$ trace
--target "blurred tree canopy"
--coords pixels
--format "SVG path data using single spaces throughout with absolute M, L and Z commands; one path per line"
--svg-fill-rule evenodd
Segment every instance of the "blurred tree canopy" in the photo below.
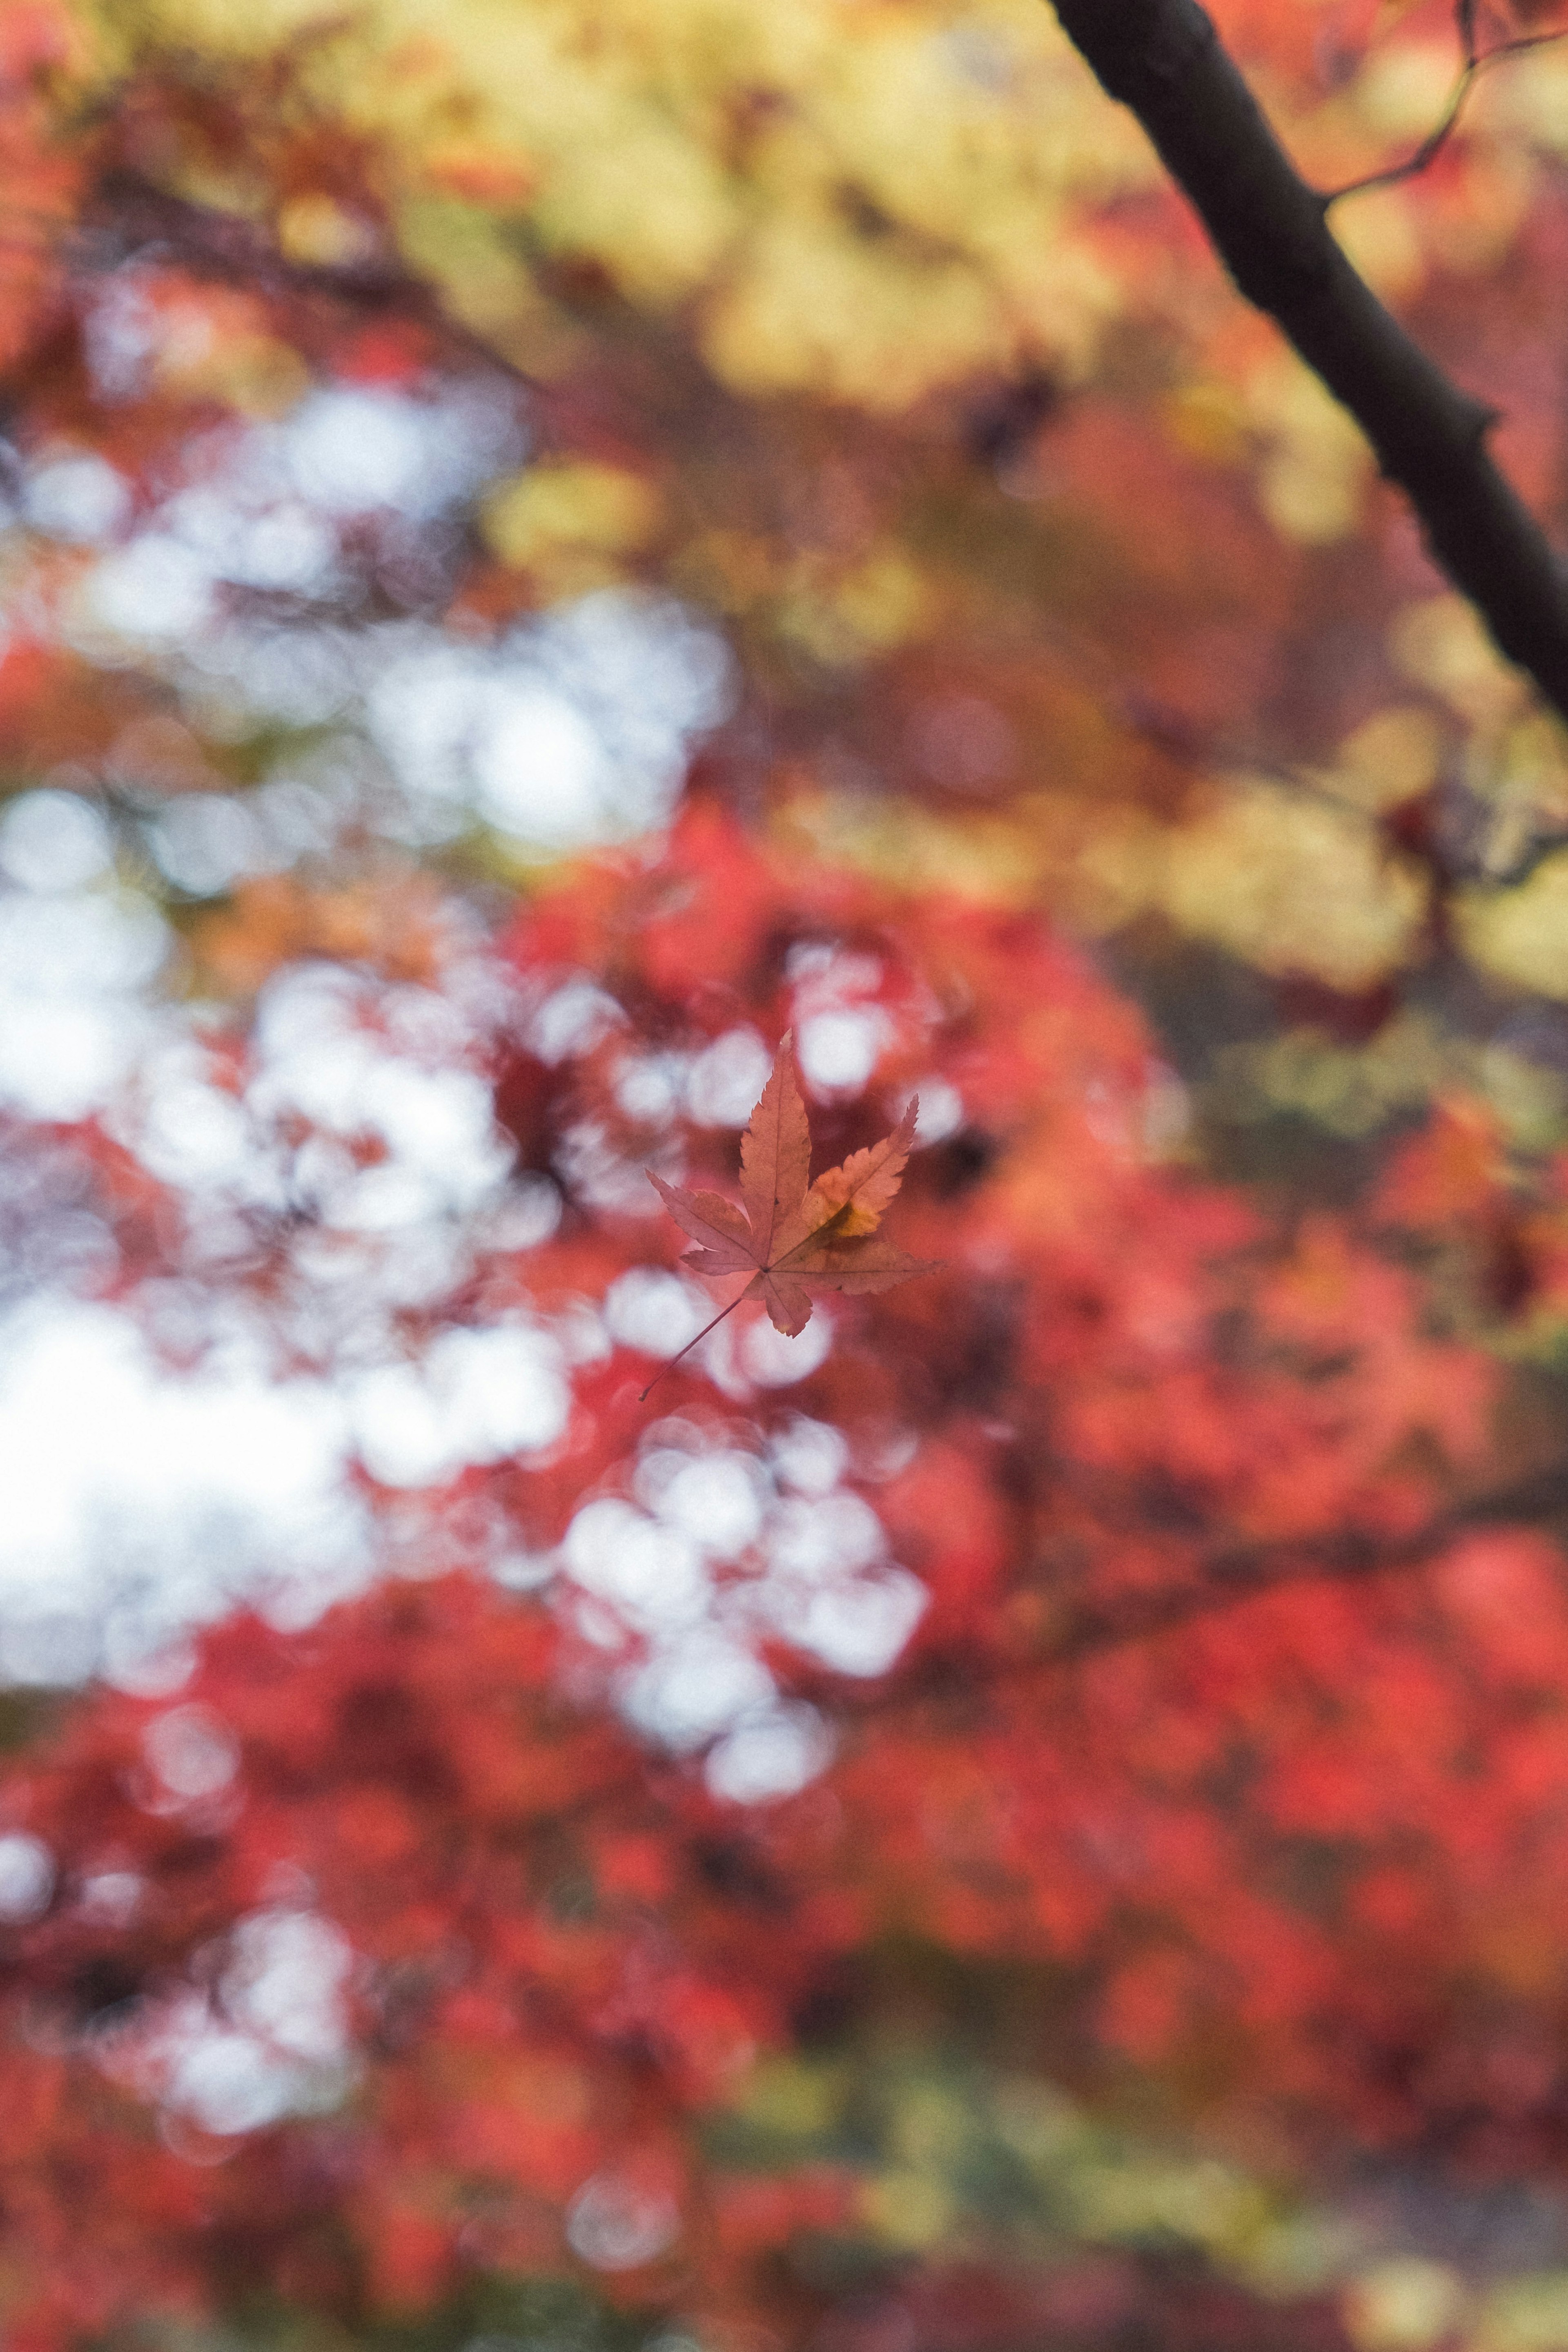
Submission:
M 3 1266 L 0 1873 L 0 2320 L 13 2347 L 407 2352 L 1081 2352 L 1568 2348 L 1568 738 L 1441 576 L 1351 420 L 1228 281 L 1130 115 L 1110 104 L 1038 0 L 156 0 L 1 5 L 0 1223 Z M 1542 45 L 1484 75 L 1427 167 L 1336 205 L 1334 234 L 1420 344 L 1499 416 L 1497 459 L 1558 544 L 1568 539 L 1568 47 Z M 673 1365 L 727 1293 L 689 1277 L 645 1171 L 734 1193 L 738 1135 L 790 1029 L 825 1165 L 923 1105 L 897 1239 L 941 1271 L 883 1297 L 829 1301 L 793 1340 L 746 1307 Z M 1407 158 L 1441 119 L 1460 57 L 1446 9 L 1414 0 L 1225 0 L 1219 28 L 1307 178 L 1343 187 Z M 1556 28 L 1530 9 L 1484 19 L 1489 43 Z

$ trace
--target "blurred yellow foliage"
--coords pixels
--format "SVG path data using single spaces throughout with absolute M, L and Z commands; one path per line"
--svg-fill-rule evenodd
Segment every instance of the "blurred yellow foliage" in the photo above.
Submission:
M 1230 788 L 1204 818 L 1169 834 L 1163 874 L 1154 896 L 1180 928 L 1275 972 L 1303 971 L 1349 992 L 1365 989 L 1404 962 L 1416 945 L 1427 914 L 1427 883 L 1412 863 L 1386 853 L 1372 830 L 1354 816 L 1271 786 L 1241 782 Z
M 1457 909 L 1458 933 L 1465 950 L 1480 967 L 1505 981 L 1557 999 L 1568 999 L 1568 855 L 1560 854 L 1545 859 L 1525 881 L 1507 890 L 1476 888 L 1460 895 Z
M 1166 236 L 1158 163 L 1128 112 L 1106 102 L 1040 0 L 369 0 L 347 12 L 329 0 L 81 0 L 81 79 L 104 85 L 152 56 L 200 56 L 214 80 L 277 68 L 312 138 L 325 123 L 364 154 L 362 208 L 328 175 L 267 189 L 260 163 L 173 142 L 167 184 L 272 226 L 287 261 L 342 269 L 402 257 L 458 323 L 531 376 L 559 384 L 610 335 L 687 341 L 731 394 L 769 404 L 745 426 L 768 440 L 768 496 L 755 499 L 722 454 L 678 480 L 663 457 L 549 458 L 493 486 L 477 511 L 484 543 L 544 604 L 652 570 L 766 651 L 794 693 L 974 632 L 998 643 L 1024 601 L 1103 605 L 1115 541 L 1056 526 L 1082 484 L 1057 452 L 1105 388 L 1157 415 L 1170 452 L 1203 477 L 1207 519 L 1254 497 L 1305 580 L 1366 521 L 1373 464 L 1360 433 L 1309 372 L 1235 306 L 1217 268 Z M 1482 809 L 1463 869 L 1504 880 L 1568 813 L 1568 750 L 1458 597 L 1410 603 L 1387 640 L 1401 686 L 1290 789 L 1244 774 L 1180 805 L 1136 780 L 1144 751 L 1101 711 L 1098 730 L 1017 726 L 1016 795 L 955 814 L 886 793 L 800 793 L 781 823 L 886 878 L 1051 910 L 1090 935 L 1153 917 L 1264 970 L 1365 991 L 1425 952 L 1430 883 L 1379 831 L 1385 813 L 1458 779 Z M 1497 254 L 1518 227 L 1540 149 L 1557 145 L 1568 51 L 1545 49 L 1478 88 L 1440 187 L 1375 189 L 1335 212 L 1336 233 L 1382 291 L 1406 298 L 1443 255 Z M 999 378 L 1050 393 L 1005 462 L 987 456 L 935 528 L 916 492 L 877 487 L 851 519 L 806 479 L 821 457 L 800 427 L 813 400 L 926 429 L 945 390 L 971 402 Z M 1364 170 L 1431 129 L 1453 83 L 1452 40 L 1394 10 L 1356 76 L 1330 89 L 1276 59 L 1260 85 L 1281 131 L 1308 160 Z M 152 362 L 159 390 L 266 417 L 283 414 L 312 381 L 298 352 L 209 292 L 167 310 Z M 1568 872 L 1551 859 L 1514 891 L 1471 887 L 1458 900 L 1456 934 L 1490 975 L 1568 999 Z M 1286 1037 L 1249 1097 L 1307 1106 L 1349 1133 L 1403 1092 L 1382 1065 L 1340 1069 Z M 1186 511 L 1166 484 L 1124 530 L 1161 592 L 1194 572 Z M 236 972 L 272 953 L 257 908 L 225 950 Z M 1009 511 L 975 528 L 978 474 Z M 891 787 L 900 782 L 896 717 L 888 752 L 868 755 Z M 997 581 L 1009 532 L 1022 593 Z M 1246 765 L 1214 735 L 1205 761 Z
M 1500 146 L 1524 151 L 1533 148 L 1559 156 L 1568 155 L 1568 47 L 1552 45 L 1515 61 L 1506 74 L 1494 74 L 1478 93 L 1477 117 Z
M 792 2137 L 811 2137 L 826 2131 L 837 2121 L 844 2096 L 842 2071 L 830 2064 L 813 2064 L 789 2060 L 775 2060 L 759 2064 L 745 2078 L 742 2111 L 747 2123 L 764 2133 Z
M 862 2210 L 873 2232 L 888 2245 L 913 2251 L 935 2244 L 947 2233 L 953 2219 L 953 2200 L 940 2182 L 926 2173 L 907 2169 L 885 2172 L 868 2181 L 862 2192 Z
M 537 465 L 496 486 L 484 505 L 479 523 L 486 543 L 505 565 L 529 572 L 547 600 L 585 593 L 617 577 L 623 559 L 643 548 L 658 531 L 662 505 L 655 487 L 646 478 L 622 468 L 584 461 Z
M 1370 812 L 1385 809 L 1417 797 L 1429 787 L 1437 774 L 1442 751 L 1442 732 L 1433 713 L 1416 706 L 1395 706 L 1375 713 L 1343 740 L 1335 765 L 1322 778 L 1325 788 Z
M 895 547 L 875 550 L 862 562 L 843 571 L 809 556 L 791 567 L 775 621 L 780 635 L 828 667 L 850 666 L 871 654 L 887 651 L 920 635 L 934 608 L 931 592 L 919 569 Z
M 1427 272 L 1415 209 L 1406 190 L 1398 184 L 1364 192 L 1336 209 L 1333 221 L 1336 239 L 1360 273 L 1385 301 L 1409 300 L 1418 292 Z
M 1348 536 L 1357 525 L 1364 492 L 1372 472 L 1372 454 L 1358 427 L 1312 373 L 1291 354 L 1281 352 L 1254 372 L 1246 389 L 1250 419 L 1266 450 L 1258 482 L 1264 510 L 1284 537 L 1308 543 L 1324 543 Z
M 1473 725 L 1495 724 L 1519 711 L 1528 698 L 1526 688 L 1492 644 L 1473 609 L 1457 595 L 1446 594 L 1408 605 L 1393 625 L 1390 646 L 1397 667 L 1442 698 Z
M 1450 2265 L 1408 2255 L 1385 2261 L 1366 2270 L 1349 2284 L 1341 2301 L 1346 2328 L 1358 2352 L 1421 2352 L 1451 2334 L 1467 2301 L 1464 2282 Z
M 1369 131 L 1378 139 L 1419 142 L 1440 118 L 1456 84 L 1457 63 L 1453 40 L 1447 33 L 1428 37 L 1376 43 L 1370 48 L 1355 81 L 1352 96 L 1354 109 Z
M 1418 1013 L 1407 1013 L 1387 1024 L 1364 1046 L 1337 1046 L 1318 1029 L 1303 1026 L 1263 1041 L 1223 1046 L 1216 1056 L 1215 1092 L 1225 1118 L 1241 1126 L 1285 1112 L 1308 1118 L 1334 1134 L 1354 1139 L 1373 1133 L 1396 1113 L 1419 1108 L 1449 1073 L 1440 1036 Z
M 1427 882 L 1413 862 L 1388 852 L 1359 813 L 1266 783 L 1239 780 L 1190 823 L 1163 824 L 1131 806 L 1108 810 L 1067 794 L 1033 794 L 1004 814 L 946 818 L 916 803 L 806 793 L 790 805 L 788 823 L 803 830 L 821 853 L 911 889 L 939 887 L 998 904 L 1043 903 L 1080 931 L 1103 933 L 1150 912 L 1271 972 L 1308 974 L 1353 993 L 1372 987 L 1416 952 L 1427 914 Z
M 1568 2352 L 1568 2273 L 1560 2271 L 1530 2274 L 1501 2282 L 1487 2296 L 1470 2341 L 1475 2352 Z
M 782 12 L 746 0 L 609 0 L 590 17 L 574 0 L 471 0 L 456 12 L 423 0 L 376 0 L 347 16 L 318 0 L 150 0 L 133 21 L 98 0 L 102 69 L 120 70 L 141 50 L 172 41 L 237 62 L 290 50 L 304 85 L 330 114 L 377 143 L 403 200 L 398 226 L 411 259 L 429 269 L 434 223 L 423 202 L 472 197 L 516 218 L 546 251 L 591 256 L 633 301 L 656 307 L 701 300 L 706 356 L 726 379 L 747 390 L 792 385 L 886 408 L 984 367 L 1010 368 L 1023 352 L 1082 372 L 1121 303 L 1117 287 L 1073 207 L 1155 185 L 1157 168 L 1131 120 L 1102 100 L 1047 10 L 1024 0 L 981 0 L 957 16 L 937 5 L 897 7 L 847 20 L 841 0 L 806 0 Z M 495 250 L 446 211 L 455 246 L 439 275 L 461 317 L 494 312 Z M 287 226 L 303 257 L 319 257 L 344 229 L 314 210 Z
M 287 259 L 308 266 L 340 268 L 364 263 L 374 257 L 380 242 L 374 225 L 324 193 L 308 193 L 291 198 L 279 208 L 276 226 L 279 248 Z

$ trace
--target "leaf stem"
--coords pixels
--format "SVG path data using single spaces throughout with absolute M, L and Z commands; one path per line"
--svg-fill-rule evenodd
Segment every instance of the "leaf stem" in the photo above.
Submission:
M 746 1295 L 743 1290 L 671 1358 L 663 1366 L 639 1395 L 639 1402 L 644 1402 L 660 1381 L 694 1348 L 735 1310 Z

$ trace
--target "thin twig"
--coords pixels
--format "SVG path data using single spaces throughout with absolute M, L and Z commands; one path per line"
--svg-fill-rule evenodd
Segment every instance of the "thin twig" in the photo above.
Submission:
M 662 1379 L 705 1338 L 733 1312 L 747 1294 L 743 1291 L 725 1307 L 674 1356 L 666 1360 L 644 1389 L 639 1393 L 639 1402 L 643 1402 Z
M 1322 196 L 1325 210 L 1350 196 L 1380 187 L 1401 184 L 1424 173 L 1441 152 L 1458 123 L 1474 83 L 1486 69 L 1501 61 L 1568 38 L 1568 27 L 1550 33 L 1511 38 L 1481 52 L 1476 46 L 1476 16 L 1474 0 L 1458 0 L 1455 13 L 1463 45 L 1463 61 L 1457 81 L 1440 121 L 1408 158 L 1399 163 L 1365 175 Z

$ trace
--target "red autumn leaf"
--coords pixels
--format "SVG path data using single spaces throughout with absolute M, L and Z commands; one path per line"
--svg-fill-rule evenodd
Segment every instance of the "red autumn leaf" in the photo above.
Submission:
M 887 1137 L 810 1181 L 810 1131 L 788 1034 L 741 1141 L 741 1208 L 711 1192 L 685 1192 L 648 1171 L 671 1215 L 697 1245 L 681 1262 L 708 1277 L 750 1271 L 751 1282 L 705 1329 L 711 1329 L 745 1298 L 761 1298 L 777 1329 L 794 1337 L 811 1318 L 811 1291 L 876 1292 L 937 1267 L 940 1262 L 920 1261 L 872 1235 L 899 1187 L 914 1139 L 918 1108 L 915 1097 Z

